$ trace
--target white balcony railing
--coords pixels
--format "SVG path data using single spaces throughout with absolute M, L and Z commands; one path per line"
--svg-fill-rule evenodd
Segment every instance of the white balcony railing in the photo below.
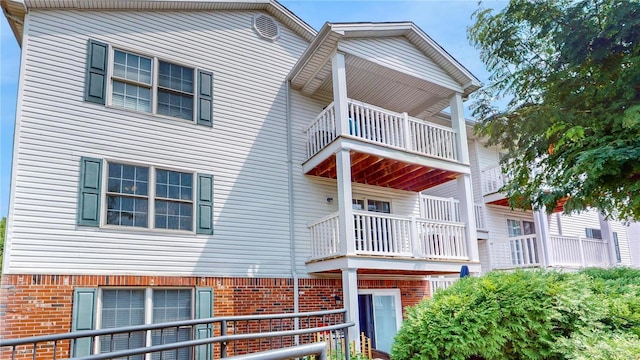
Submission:
M 449 287 L 459 280 L 459 278 L 446 277 L 442 276 L 436 277 L 431 276 L 433 277 L 429 277 L 429 279 L 431 295 L 433 295 L 436 291 L 443 290 Z
M 581 268 L 586 267 L 605 267 L 609 265 L 608 246 L 605 240 L 555 235 L 550 235 L 550 258 L 548 262 L 548 266 Z M 534 234 L 512 237 L 505 241 L 498 240 L 492 242 L 492 267 L 497 268 L 506 268 L 540 266 L 542 262 L 538 240 Z
M 363 211 L 354 211 L 353 219 L 354 227 L 355 255 L 372 255 L 396 257 L 409 257 L 438 260 L 468 260 L 467 243 L 463 224 L 454 222 L 437 222 L 424 219 Z M 309 225 L 311 237 L 311 260 L 345 255 L 345 247 L 338 235 L 338 213 L 336 212 Z
M 420 209 L 421 217 L 428 220 L 451 222 L 461 222 L 460 213 L 459 200 L 452 198 L 446 198 L 421 194 L 420 197 Z M 477 230 L 486 230 L 486 219 L 484 211 L 484 206 L 481 204 L 474 204 L 475 225 Z
M 598 239 L 594 239 L 581 237 L 571 237 L 567 236 L 551 235 L 551 258 L 550 265 L 555 266 L 584 267 L 604 267 L 609 265 L 608 245 L 606 241 Z
M 523 267 L 530 267 L 539 266 L 542 260 L 538 246 L 538 240 L 535 234 L 531 234 L 514 237 L 510 237 L 504 240 L 495 240 L 491 242 L 491 256 L 492 268 L 499 269 L 505 269 Z
M 482 171 L 481 175 L 482 181 L 482 187 L 483 195 L 486 195 L 498 192 L 502 186 L 504 186 L 507 180 L 508 179 L 506 175 L 502 173 L 502 166 L 498 166 Z
M 456 150 L 456 137 L 453 129 L 408 116 L 406 113 L 399 113 L 348 98 L 349 131 L 348 135 L 364 141 L 433 157 L 456 161 L 458 157 Z M 322 111 L 305 131 L 307 139 L 307 158 L 311 158 L 336 138 L 338 133 L 335 115 L 334 103 L 331 103 Z
M 486 218 L 486 217 L 483 204 L 476 204 L 474 205 L 474 209 L 476 228 L 478 230 L 487 231 Z

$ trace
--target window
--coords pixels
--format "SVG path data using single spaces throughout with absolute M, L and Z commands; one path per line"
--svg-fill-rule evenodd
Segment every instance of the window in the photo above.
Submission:
M 114 53 L 112 95 L 112 105 L 140 111 L 151 112 L 152 59 L 117 50 Z
M 386 201 L 376 200 L 372 199 L 352 198 L 352 209 L 355 210 L 367 211 L 383 213 L 387 213 L 387 214 L 391 213 L 390 208 L 390 202 Z M 366 203 L 366 208 L 364 207 Z
M 596 239 L 602 239 L 602 234 L 600 229 L 586 228 L 585 229 L 585 233 L 587 238 Z
M 80 193 L 78 199 L 78 225 L 99 227 L 103 225 L 136 228 L 145 228 L 190 231 L 196 230 L 198 234 L 213 234 L 213 176 L 206 174 L 171 170 L 160 167 L 138 165 L 115 162 L 105 162 L 100 159 L 82 157 L 80 167 Z M 103 178 L 103 167 L 106 167 L 106 173 Z M 103 181 L 107 184 L 104 191 L 102 185 Z M 107 205 L 101 206 L 104 201 Z
M 191 231 L 193 227 L 193 174 L 154 168 L 115 163 L 108 163 L 107 210 L 106 224 L 112 225 L 149 228 L 149 213 L 155 213 L 154 228 Z M 150 171 L 155 173 L 155 187 L 150 187 L 155 190 L 153 206 L 149 206 L 149 175 Z
M 193 203 L 192 199 L 193 193 L 193 174 L 187 173 L 164 170 L 156 170 L 156 189 L 155 212 L 155 227 L 158 228 L 184 230 L 192 231 L 193 213 Z
M 621 255 L 620 246 L 617 232 L 613 232 L 612 234 L 615 251 L 617 263 L 621 263 L 622 262 Z
M 139 227 L 148 227 L 148 177 L 149 169 L 144 167 L 113 163 L 110 163 L 108 172 L 107 203 L 107 224 L 112 225 Z
M 104 105 L 109 104 L 117 107 L 193 121 L 195 119 L 198 124 L 212 127 L 213 73 L 165 61 L 153 56 L 147 56 L 119 49 L 114 49 L 108 44 L 89 39 L 87 58 L 85 88 L 85 101 Z M 108 61 L 110 52 L 113 56 L 112 61 Z M 110 100 L 106 95 L 110 88 Z
M 145 112 L 152 112 L 153 108 L 151 101 L 154 86 L 152 66 L 154 59 L 114 49 L 114 54 L 112 82 L 112 105 Z M 194 97 L 194 70 L 184 66 L 158 60 L 157 83 L 157 101 L 156 114 L 164 115 L 193 121 Z
M 192 289 L 102 289 L 101 329 L 106 329 L 134 325 L 140 325 L 152 323 L 160 323 L 192 319 Z M 100 353 L 137 348 L 147 346 L 145 340 L 146 336 L 145 331 L 130 334 L 105 335 L 100 337 Z M 192 336 L 192 327 L 180 327 L 151 331 L 151 345 L 157 345 L 190 340 Z M 188 360 L 192 357 L 190 348 L 186 348 L 158 353 L 152 353 L 151 359 Z M 146 313 L 145 304 L 151 302 L 151 319 Z M 144 355 L 128 357 L 135 360 L 142 360 Z
M 189 120 L 193 120 L 193 89 L 194 91 L 193 69 L 161 61 L 159 62 L 158 89 L 158 98 L 157 113 L 160 114 Z
M 512 265 L 526 265 L 537 264 L 539 261 L 537 245 L 537 240 L 535 236 L 526 236 L 529 235 L 535 235 L 535 223 L 530 221 L 507 219 L 508 237 L 510 238 L 509 243 L 510 248 Z
M 138 288 L 78 288 L 74 289 L 72 324 L 73 331 L 107 329 L 137 325 L 146 325 L 194 319 L 207 319 L 213 317 L 213 289 L 209 288 Z M 94 349 L 101 353 L 166 344 L 194 339 L 201 339 L 213 336 L 213 328 L 208 322 L 191 326 L 168 327 L 156 330 L 146 330 L 130 333 L 98 336 L 96 348 L 92 338 L 80 338 L 72 343 L 71 353 L 72 357 L 88 356 L 94 354 Z M 127 358 L 136 360 L 151 359 L 188 360 L 194 358 L 194 350 L 197 355 L 195 359 L 208 359 L 212 358 L 210 345 L 154 353 L 147 357 L 143 355 L 133 356 Z
M 535 234 L 535 226 L 534 222 L 528 221 L 523 221 L 517 220 L 507 219 L 508 231 L 508 237 L 516 237 L 524 235 L 528 235 Z

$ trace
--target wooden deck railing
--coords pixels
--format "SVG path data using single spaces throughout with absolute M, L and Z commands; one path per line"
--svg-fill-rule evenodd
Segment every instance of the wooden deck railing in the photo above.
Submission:
M 457 161 L 456 136 L 453 129 L 409 116 L 405 113 L 399 113 L 348 98 L 348 134 L 343 134 L 368 142 L 432 157 Z M 332 102 L 319 114 L 305 131 L 307 142 L 307 158 L 311 158 L 336 138 L 339 133 L 336 122 L 334 105 Z
M 396 257 L 409 257 L 439 260 L 468 260 L 467 243 L 463 224 L 454 222 L 439 222 L 411 217 L 363 211 L 354 211 L 353 219 L 354 227 L 355 255 L 374 255 Z M 311 237 L 311 256 L 312 260 L 346 254 L 338 235 L 338 212 L 325 217 L 309 225 Z

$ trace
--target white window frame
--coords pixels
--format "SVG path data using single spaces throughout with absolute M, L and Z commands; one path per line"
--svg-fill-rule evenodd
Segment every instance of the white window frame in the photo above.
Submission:
M 393 209 L 393 203 L 391 199 L 383 198 L 375 198 L 362 195 L 353 195 L 352 198 L 352 210 L 356 211 L 373 212 L 368 210 L 368 200 L 375 201 L 388 202 L 390 207 L 390 211 L 389 215 L 394 214 Z M 359 210 L 353 209 L 353 200 L 359 200 L 364 202 L 365 209 Z M 381 213 L 379 214 L 383 214 L 385 213 Z
M 97 294 L 95 316 L 96 321 L 95 328 L 98 329 L 102 329 L 103 290 L 144 290 L 145 294 L 144 317 L 144 325 L 148 325 L 153 324 L 153 290 L 191 290 L 190 318 L 195 320 L 195 297 L 196 295 L 195 288 L 191 287 L 146 287 L 142 288 L 138 287 L 106 286 L 104 287 L 98 287 Z M 98 355 L 100 352 L 100 336 L 95 337 L 93 353 Z M 152 340 L 151 335 L 152 337 L 151 331 L 145 331 L 145 347 L 151 346 Z M 150 359 L 150 354 L 146 354 L 144 359 Z
M 618 232 L 612 232 L 612 240 L 616 257 L 616 263 L 621 265 L 622 261 L 622 257 Z
M 106 74 L 108 80 L 106 86 L 106 106 L 113 108 L 154 116 L 175 121 L 180 121 L 197 124 L 197 102 L 199 81 L 198 76 L 198 71 L 203 69 L 193 65 L 184 63 L 183 61 L 178 61 L 162 57 L 148 55 L 142 52 L 124 46 L 109 44 L 108 59 Z M 151 110 L 148 112 L 136 110 L 114 105 L 112 101 L 113 90 L 115 55 L 115 50 L 151 59 L 152 60 L 151 69 L 151 83 L 150 87 L 151 91 Z M 193 70 L 193 84 L 192 103 L 192 119 L 189 120 L 181 118 L 157 113 L 159 80 L 159 62 L 161 61 L 189 68 Z M 114 80 L 120 81 L 118 77 Z M 129 83 L 135 83 L 130 80 Z
M 507 218 L 506 220 L 507 224 L 507 237 L 509 238 L 522 236 L 529 235 L 537 235 L 535 224 L 536 223 L 532 220 L 518 219 L 511 218 Z M 521 234 L 516 236 L 511 236 L 509 230 L 510 229 L 509 225 L 509 221 L 511 221 L 518 222 L 521 232 Z M 533 224 L 534 233 L 530 234 L 525 234 L 524 231 L 524 224 L 525 222 Z
M 593 228 L 585 228 L 585 237 L 589 239 L 603 240 L 602 231 L 601 229 Z M 600 237 L 594 237 L 593 234 L 593 230 L 601 232 L 600 233 Z
M 196 203 L 197 187 L 197 172 L 193 170 L 177 169 L 172 167 L 153 164 L 146 164 L 119 160 L 110 158 L 108 159 L 103 159 L 103 164 L 101 198 L 101 215 L 100 228 L 133 231 L 149 231 L 175 233 L 182 233 L 195 234 L 197 225 Z M 108 205 L 107 207 L 109 163 L 111 163 L 149 168 L 148 180 L 147 205 L 147 227 L 126 226 L 107 224 L 107 219 Z M 190 230 L 155 228 L 155 219 L 156 183 L 156 169 L 192 174 L 192 198 L 191 202 L 192 208 L 192 229 Z M 187 202 L 185 201 L 174 199 L 178 202 Z M 165 198 L 161 198 L 158 200 L 165 200 Z

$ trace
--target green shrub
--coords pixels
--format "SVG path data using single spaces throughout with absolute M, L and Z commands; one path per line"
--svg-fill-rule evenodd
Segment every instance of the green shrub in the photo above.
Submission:
M 640 304 L 640 271 L 627 269 L 589 270 L 578 273 L 568 273 L 537 271 L 493 272 L 479 278 L 466 278 L 457 282 L 451 287 L 407 310 L 407 316 L 396 338 L 391 352 L 394 360 L 410 359 L 447 359 L 456 360 L 479 359 L 582 359 L 593 358 L 598 351 L 604 354 L 617 346 L 639 358 Z

